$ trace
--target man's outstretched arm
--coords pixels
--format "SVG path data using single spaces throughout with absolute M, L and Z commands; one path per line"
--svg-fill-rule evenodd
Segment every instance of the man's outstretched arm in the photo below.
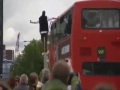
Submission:
M 38 21 L 34 22 L 30 20 L 30 23 L 37 24 L 40 22 Z
M 59 19 L 57 18 L 53 18 L 55 17 L 51 18 L 46 19 L 49 21 L 55 19 Z

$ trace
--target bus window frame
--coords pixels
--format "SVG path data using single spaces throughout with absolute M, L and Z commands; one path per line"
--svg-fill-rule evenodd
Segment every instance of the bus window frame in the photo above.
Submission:
M 98 64 L 98 63 L 100 63 L 100 64 L 102 63 L 103 64 L 105 63 L 105 64 L 115 64 L 116 63 L 118 64 L 119 63 L 120 64 L 120 62 L 82 62 L 81 69 L 82 70 L 82 74 L 83 76 L 120 76 L 120 73 L 118 75 L 115 75 L 115 74 L 110 74 L 108 75 L 108 73 L 107 74 L 103 74 L 102 75 L 101 74 L 100 75 L 95 73 L 91 73 L 91 74 L 85 74 L 83 73 L 83 65 L 86 63 L 88 64 L 89 63 L 89 66 L 90 64 L 96 64 L 96 63 Z M 95 71 L 94 69 L 93 71 Z M 90 70 L 87 70 L 90 71 Z M 120 72 L 120 71 L 119 71 Z M 114 73 L 115 73 L 115 72 Z
M 120 30 L 120 9 L 118 8 L 83 8 L 80 13 L 81 13 L 81 17 L 80 15 L 81 19 L 80 22 L 81 20 L 81 27 L 79 28 L 82 28 L 84 30 L 114 30 L 112 29 L 116 30 Z M 86 28 L 88 27 L 83 27 L 82 24 L 83 20 L 82 22 L 83 16 L 83 11 L 86 10 L 119 10 L 119 27 L 117 28 L 100 28 L 102 27 L 98 28 L 88 28 L 90 27 Z
M 52 40 L 51 39 L 50 44 L 54 44 L 58 42 L 60 41 L 58 40 L 60 40 L 68 36 L 68 35 L 65 34 L 65 30 L 67 23 L 65 21 L 66 18 L 67 22 L 70 14 L 72 16 L 73 12 L 73 8 L 70 8 L 70 9 L 59 17 L 59 19 L 58 19 L 54 22 L 53 23 L 51 26 L 52 27 L 50 33 L 53 29 L 53 33 L 55 33 L 51 36 L 49 37 L 52 37 L 53 35 L 54 40 Z M 62 32 L 61 27 L 61 25 L 64 23 L 66 23 L 63 31 L 64 31 L 64 33 Z M 72 27 L 71 25 L 71 29 L 72 31 Z M 54 29 L 56 29 L 56 33 L 55 30 Z M 61 36 L 58 36 L 60 35 L 61 33 Z M 71 35 L 70 33 L 69 35 Z M 71 17 L 71 18 L 72 18 L 73 17 Z M 58 28 L 59 28 L 59 29 L 58 30 Z M 58 35 L 57 35 L 57 34 L 58 34 Z

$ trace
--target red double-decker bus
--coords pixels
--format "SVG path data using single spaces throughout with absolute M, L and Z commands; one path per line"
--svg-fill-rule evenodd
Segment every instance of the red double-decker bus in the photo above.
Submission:
M 53 23 L 51 27 L 50 41 L 49 52 L 50 65 L 52 68 L 52 66 L 55 62 L 56 61 L 63 58 L 70 58 L 72 66 L 75 72 L 78 72 L 80 75 L 82 90 L 93 90 L 94 87 L 99 84 L 106 83 L 107 83 L 114 87 L 118 90 L 120 90 L 120 84 L 119 86 L 120 78 L 120 1 L 118 0 L 92 0 L 90 1 L 85 1 L 77 2 L 68 10 L 64 13 L 55 21 Z

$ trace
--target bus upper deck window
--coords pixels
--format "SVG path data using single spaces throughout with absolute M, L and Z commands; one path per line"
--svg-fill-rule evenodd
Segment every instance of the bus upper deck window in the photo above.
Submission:
M 94 28 L 99 30 L 100 29 L 105 29 L 103 30 L 108 29 L 116 29 L 120 28 L 120 15 L 119 11 L 120 11 L 119 9 L 83 9 L 82 16 L 82 22 L 81 20 L 82 24 L 82 28 L 86 28 L 93 29 Z

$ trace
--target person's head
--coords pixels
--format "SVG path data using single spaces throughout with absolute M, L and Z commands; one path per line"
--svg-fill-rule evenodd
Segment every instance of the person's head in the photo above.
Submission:
M 38 77 L 37 73 L 34 72 L 30 74 L 29 79 L 30 85 L 37 85 L 38 81 Z
M 92 19 L 96 17 L 97 13 L 95 12 L 89 12 L 88 17 L 90 19 Z
M 43 69 L 42 72 L 42 82 L 44 83 L 48 81 L 50 77 L 50 71 L 47 69 Z
M 16 81 L 14 77 L 10 77 L 8 81 L 8 84 L 11 89 L 13 89 L 16 85 Z
M 72 66 L 71 59 L 70 58 L 66 58 L 64 61 L 66 62 L 69 68 L 71 73 L 73 72 L 73 67 Z
M 42 11 L 42 16 L 45 16 L 45 11 Z
M 64 60 L 60 60 L 56 62 L 53 67 L 52 72 L 52 78 L 54 79 L 58 79 L 62 81 L 63 83 L 67 84 L 68 78 L 69 80 L 70 71 L 68 66 L 67 63 L 66 64 Z
M 17 84 L 18 83 L 19 83 L 20 76 L 18 75 L 16 75 L 15 79 Z
M 28 82 L 28 78 L 26 74 L 22 74 L 20 78 L 20 84 L 26 84 L 27 86 Z

